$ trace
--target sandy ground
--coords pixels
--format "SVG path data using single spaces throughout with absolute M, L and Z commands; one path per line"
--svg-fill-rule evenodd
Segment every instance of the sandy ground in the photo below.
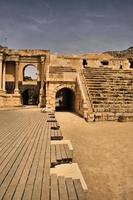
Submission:
M 66 139 L 70 139 L 74 148 L 74 161 L 78 163 L 88 187 L 88 200 L 133 200 L 133 123 L 103 122 L 87 123 L 81 118 L 74 114 L 65 112 L 57 112 L 56 115 L 57 119 L 60 123 L 64 138 Z

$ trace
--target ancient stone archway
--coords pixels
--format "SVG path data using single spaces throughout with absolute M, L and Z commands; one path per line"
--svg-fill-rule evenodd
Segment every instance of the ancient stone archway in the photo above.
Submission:
M 75 101 L 75 95 L 72 89 L 68 88 L 63 88 L 59 90 L 58 90 L 56 94 L 56 103 L 55 107 L 56 111 L 74 111 Z
M 33 64 L 29 64 L 25 66 L 24 65 L 23 72 L 23 81 L 37 81 L 37 80 L 38 76 L 37 78 L 38 72 L 36 66 L 33 65 Z
M 51 84 L 47 84 L 46 88 L 47 86 L 46 93 L 47 91 L 46 96 L 46 105 L 47 107 L 53 109 L 51 110 L 55 110 L 56 106 L 56 95 L 58 91 L 64 88 L 68 88 L 68 89 L 72 90 L 72 91 L 74 94 L 75 97 L 75 83 L 62 83 L 64 84 L 55 83 L 57 84 L 53 83 L 49 83 Z
M 22 80 L 23 80 L 21 85 L 20 87 L 21 99 L 22 105 L 38 105 L 39 103 L 39 97 L 40 87 L 40 83 L 38 81 L 38 73 L 37 66 L 32 64 L 28 64 L 24 66 L 23 65 L 22 72 Z

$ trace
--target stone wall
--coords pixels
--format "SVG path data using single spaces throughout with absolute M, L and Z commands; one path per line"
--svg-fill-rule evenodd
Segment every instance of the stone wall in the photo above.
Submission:
M 84 116 L 84 106 L 83 108 L 84 101 L 82 97 L 80 88 L 79 87 L 78 83 L 76 83 L 75 92 L 76 97 L 75 100 L 75 109 L 76 113 L 77 113 L 82 116 Z
M 130 68 L 130 64 L 128 60 L 129 59 L 123 58 L 115 58 L 112 56 L 108 54 L 98 53 L 90 53 L 88 54 L 72 55 L 62 56 L 64 55 L 52 54 L 50 56 L 50 65 L 53 66 L 71 66 L 77 69 L 80 69 L 83 65 L 82 66 L 83 60 L 84 59 L 86 59 L 87 62 L 89 67 L 99 67 L 103 66 L 101 62 L 104 61 L 108 61 L 109 65 L 108 63 L 107 67 L 118 70 L 120 69 L 120 66 L 122 66 L 122 68 L 126 70 Z
M 77 55 L 65 56 L 61 55 L 63 56 L 56 54 L 51 54 L 50 57 L 50 66 L 70 66 L 76 69 L 81 67 L 82 63 L 82 59 L 81 57 Z
M 21 102 L 21 98 L 20 94 L 5 94 L 3 93 L 0 97 L 0 107 L 17 107 L 22 106 Z

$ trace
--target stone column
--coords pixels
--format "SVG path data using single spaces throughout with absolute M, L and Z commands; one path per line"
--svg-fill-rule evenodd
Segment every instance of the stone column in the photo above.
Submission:
M 2 89 L 2 61 L 3 63 L 2 59 L 2 55 L 0 55 L 0 92 L 4 91 Z
M 5 83 L 5 76 L 6 72 L 5 74 L 6 70 L 6 62 L 4 62 L 3 65 L 3 91 L 6 92 Z
M 44 81 L 44 72 L 45 62 L 45 58 L 43 56 L 41 59 L 41 91 L 43 91 Z
M 41 66 L 40 75 L 40 80 L 41 84 L 40 93 L 40 101 L 39 105 L 40 107 L 44 106 L 43 100 L 44 96 L 44 91 L 43 86 L 44 88 L 44 73 L 45 61 L 45 57 L 41 57 L 41 64 L 40 68 Z
M 15 93 L 19 93 L 18 84 L 18 78 L 19 66 L 19 62 L 17 60 L 15 70 Z

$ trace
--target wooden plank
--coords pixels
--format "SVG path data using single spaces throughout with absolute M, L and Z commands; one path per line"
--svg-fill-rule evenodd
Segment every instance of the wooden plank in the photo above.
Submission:
M 64 146 L 68 160 L 72 161 L 72 153 L 70 149 L 69 148 L 68 144 L 64 144 Z
M 49 191 L 50 185 L 50 132 L 48 131 L 47 130 L 48 136 L 46 148 L 45 162 L 45 166 L 43 172 L 43 176 L 42 187 L 41 200 L 49 200 L 50 196 L 49 193 L 50 195 Z
M 19 136 L 18 134 L 17 139 L 15 137 L 15 141 L 14 139 L 11 143 L 9 143 L 10 146 L 5 149 L 4 149 L 2 153 L 3 153 L 0 157 L 1 158 L 0 161 L 0 166 L 1 164 L 0 169 L 0 173 L 3 168 L 2 169 L 2 165 L 4 167 L 9 159 L 12 158 L 12 157 L 14 154 L 19 145 L 24 138 L 25 136 L 24 131 L 27 127 L 24 126 L 23 128 L 18 131 Z
M 13 139 L 17 136 L 15 135 L 19 136 L 19 133 L 20 127 L 24 126 L 25 123 L 21 120 L 21 123 L 18 123 L 14 125 L 14 123 L 12 127 L 8 126 L 6 130 L 3 130 L 3 126 L 0 130 L 3 132 L 0 134 L 0 153 L 12 140 Z
M 5 128 L 3 127 L 1 127 L 0 132 L 0 147 L 2 147 L 2 145 L 9 142 L 11 138 L 17 134 L 15 133 L 23 123 L 22 120 L 18 122 L 17 122 L 14 128 L 14 124 L 13 123 L 11 127 L 9 124 L 9 126 Z
M 75 189 L 72 178 L 66 178 L 65 180 L 67 188 L 67 189 L 69 200 L 78 200 Z
M 8 173 L 8 171 L 12 165 L 15 161 L 17 157 L 21 151 L 21 147 L 20 149 L 21 145 L 23 149 L 23 146 L 26 142 L 30 136 L 30 134 L 25 135 L 27 136 L 24 135 L 24 137 L 21 142 L 17 144 L 17 148 L 15 150 L 17 151 L 13 151 L 13 154 L 9 157 L 6 159 L 6 164 L 3 162 L 0 167 L 0 173 L 1 171 L 0 178 L 0 185 L 2 181 L 3 179 L 1 178 L 6 176 L 6 173 Z M 6 165 L 6 169 L 5 167 Z
M 64 145 L 62 144 L 60 144 L 60 148 L 62 159 L 63 160 L 67 160 L 67 155 L 65 151 Z
M 75 179 L 73 180 L 76 191 L 78 199 L 79 200 L 87 200 L 86 194 L 85 191 L 84 191 L 82 186 L 81 183 L 80 179 Z
M 54 139 L 55 137 L 55 131 L 54 130 L 50 130 L 51 135 L 51 139 Z
M 11 191 L 14 195 L 15 187 L 16 186 L 18 186 L 18 182 L 21 182 L 21 179 L 23 171 L 24 170 L 27 163 L 27 160 L 30 159 L 31 159 L 32 155 L 33 153 L 34 155 L 34 150 L 37 144 L 37 137 L 39 137 L 39 133 L 38 129 L 39 130 L 41 126 L 40 122 L 39 120 L 39 124 L 36 124 L 34 129 L 33 130 L 34 135 L 36 135 L 35 137 L 33 136 L 32 135 L 31 139 L 28 149 L 25 154 L 22 160 L 21 161 L 19 166 L 17 170 L 15 175 L 14 176 L 6 194 L 5 197 L 9 197 L 10 194 L 11 196 Z M 31 146 L 31 152 L 29 148 L 29 147 Z M 14 185 L 14 190 L 12 190 L 12 189 Z
M 57 135 L 60 137 L 62 137 L 62 134 L 60 129 L 58 130 L 57 131 Z
M 57 161 L 56 163 L 56 147 L 53 143 L 51 146 L 51 165 L 52 167 L 56 165 Z
M 43 139 L 41 151 L 39 159 L 38 166 L 36 174 L 36 178 L 35 179 L 33 191 L 32 196 L 32 200 L 36 200 L 41 198 L 42 180 L 43 178 L 43 172 L 45 161 L 47 162 L 47 160 L 45 160 L 46 147 L 47 143 L 47 139 L 49 139 L 47 135 L 47 133 L 45 129 L 46 129 L 46 124 L 44 128 L 43 126 Z
M 23 195 L 23 199 L 31 199 L 32 195 L 32 193 L 33 189 L 36 176 L 36 175 L 38 164 L 39 157 L 41 149 L 43 136 L 43 127 L 41 127 L 39 131 L 38 129 L 38 135 L 40 132 L 40 137 L 37 144 L 36 145 L 33 150 L 34 152 L 34 154 L 31 154 L 30 157 L 29 164 L 25 167 L 28 169 L 29 167 L 29 174 L 26 176 L 28 176 L 27 180 L 25 184 L 24 194 Z M 30 161 L 31 159 L 32 163 Z M 25 173 L 26 175 L 26 172 Z
M 53 130 L 55 134 L 55 138 L 58 138 L 58 130 Z
M 37 130 L 38 134 L 37 135 L 38 139 L 35 147 L 35 145 L 31 146 L 33 147 L 30 152 L 30 154 L 24 169 L 20 180 L 14 195 L 15 200 L 16 199 L 21 199 L 26 185 L 26 183 L 28 179 L 29 175 L 31 171 L 31 166 L 33 166 L 32 170 L 33 168 L 32 174 L 34 179 L 35 176 L 37 167 L 38 159 L 39 156 L 42 143 L 43 134 L 42 129 L 42 125 L 38 131 Z M 34 164 L 33 162 L 34 160 Z
M 63 176 L 59 176 L 58 179 L 59 188 L 59 192 L 60 200 L 69 200 L 68 197 L 67 190 L 65 182 L 65 178 Z
M 57 161 L 61 161 L 62 159 L 61 151 L 60 148 L 60 144 L 56 144 L 56 157 Z
M 54 130 L 58 130 L 59 128 L 59 127 L 55 125 L 56 126 L 51 126 L 51 129 Z
M 1 198 L 4 194 L 5 194 L 6 190 L 10 183 L 13 178 L 13 176 L 15 181 L 16 180 L 14 176 L 21 162 L 21 159 L 22 161 L 24 155 L 28 156 L 28 151 L 30 151 L 32 145 L 31 140 L 31 138 L 33 143 L 34 141 L 34 136 L 33 138 L 34 133 L 31 128 L 32 135 L 29 131 L 30 138 L 29 136 L 29 139 L 26 137 L 24 142 L 22 143 L 22 147 L 18 149 L 18 150 L 17 154 L 13 157 L 6 167 L 0 175 L 0 180 L 2 181 L 5 176 L 5 178 L 3 183 L 1 182 L 2 184 L 0 188 L 0 200 Z M 33 131 L 35 127 L 33 125 Z M 6 176 L 7 174 L 8 172 L 8 176 Z
M 57 175 L 56 174 L 52 174 L 51 177 L 51 194 L 50 192 L 51 199 L 49 200 L 59 200 L 58 186 L 57 177 Z
M 57 120 L 55 119 L 48 119 L 47 122 L 57 122 Z
M 49 119 L 55 119 L 55 117 L 56 116 L 53 115 L 49 116 Z
M 60 130 L 56 129 L 58 130 L 51 130 L 51 140 L 62 140 L 63 139 L 63 135 L 62 137 Z

